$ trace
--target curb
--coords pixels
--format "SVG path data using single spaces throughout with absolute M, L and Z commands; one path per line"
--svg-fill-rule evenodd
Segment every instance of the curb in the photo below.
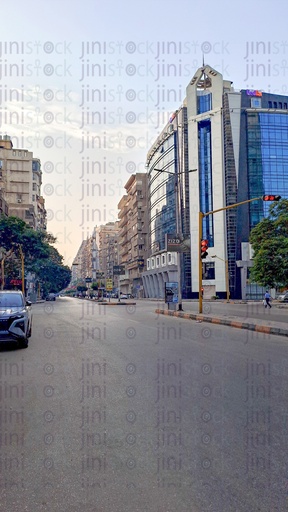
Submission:
M 119 302 L 115 303 L 103 302 L 104 303 L 100 302 L 97 304 L 102 305 L 111 306 L 128 305 L 136 305 L 136 302 Z
M 168 316 L 174 316 L 186 319 L 194 320 L 212 323 L 237 328 L 255 331 L 256 332 L 261 332 L 267 334 L 271 334 L 283 336 L 288 336 L 288 329 L 281 328 L 269 326 L 261 325 L 255 323 L 251 323 L 243 322 L 236 320 L 231 320 L 223 318 L 207 316 L 200 314 L 192 314 L 186 313 L 179 311 L 174 311 L 168 310 L 156 309 L 155 312 L 157 314 L 162 314 Z

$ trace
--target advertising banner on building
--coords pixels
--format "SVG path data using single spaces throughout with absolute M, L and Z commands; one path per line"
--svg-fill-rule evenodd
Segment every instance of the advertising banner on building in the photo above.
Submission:
M 188 252 L 189 253 L 191 249 L 191 243 L 189 238 L 181 234 L 167 234 L 165 235 L 166 239 L 166 248 L 167 252 L 175 252 L 184 253 Z
M 176 282 L 166 282 L 165 285 L 165 303 L 178 303 L 178 283 Z

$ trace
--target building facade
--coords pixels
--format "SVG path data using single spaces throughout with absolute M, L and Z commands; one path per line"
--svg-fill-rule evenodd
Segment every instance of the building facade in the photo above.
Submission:
M 121 199 L 118 205 L 119 213 L 119 263 L 125 267 L 125 275 L 121 275 L 119 279 L 121 293 L 130 293 L 135 297 L 143 297 L 144 295 L 142 275 L 146 267 L 148 244 L 148 218 L 149 214 L 147 206 L 147 173 L 137 173 L 131 176 L 125 185 L 125 194 Z
M 147 270 L 143 275 L 145 296 L 163 298 L 165 281 L 180 281 L 183 298 L 199 298 L 199 232 L 201 227 L 203 240 L 208 241 L 208 255 L 201 260 L 203 294 L 204 298 L 218 297 L 226 298 L 229 291 L 231 298 L 257 299 L 263 296 L 263 289 L 249 281 L 249 269 L 253 264 L 249 239 L 250 231 L 268 212 L 269 204 L 261 199 L 233 208 L 227 206 L 273 193 L 288 198 L 288 97 L 252 90 L 235 91 L 231 81 L 225 80 L 220 73 L 208 65 L 204 65 L 195 72 L 186 89 L 186 97 L 183 104 L 166 125 L 147 155 L 149 220 L 149 241 L 150 253 L 147 259 Z M 165 240 L 166 234 L 179 232 L 185 238 L 190 237 L 190 254 L 178 255 L 167 251 Z M 215 212 L 203 217 L 202 226 L 199 226 L 199 213 Z
M 188 132 L 189 166 L 198 169 L 198 173 L 190 177 L 190 220 L 191 230 L 192 284 L 193 296 L 197 297 L 199 290 L 198 256 L 199 246 L 199 211 L 204 213 L 217 210 L 233 204 L 270 194 L 277 194 L 288 198 L 287 156 L 288 152 L 287 140 L 288 104 L 288 97 L 275 95 L 253 90 L 234 91 L 232 82 L 224 80 L 221 74 L 206 64 L 197 71 L 186 89 Z M 226 298 L 228 282 L 231 298 L 254 299 L 263 297 L 263 289 L 249 282 L 249 268 L 252 264 L 249 236 L 251 230 L 268 212 L 269 203 L 258 200 L 238 207 L 225 210 L 204 217 L 202 227 L 203 238 L 209 241 L 208 255 L 203 261 L 203 277 L 204 297 L 218 296 Z M 192 193 L 196 185 L 197 194 Z
M 241 110 L 242 114 L 237 122 L 240 129 L 238 188 L 238 200 L 242 201 L 246 197 L 250 198 L 273 194 L 288 198 L 288 96 L 284 96 L 267 93 L 259 91 L 244 90 L 240 92 Z M 237 232 L 236 261 L 238 273 L 236 275 L 236 288 L 241 291 L 241 296 L 249 298 L 258 298 L 263 290 L 249 281 L 249 269 L 252 265 L 250 248 L 247 243 L 251 229 L 267 215 L 271 203 L 259 200 L 242 206 L 237 213 Z
M 147 156 L 148 184 L 149 226 L 149 253 L 147 261 L 147 269 L 143 275 L 144 290 L 147 297 L 164 298 L 165 290 L 165 282 L 178 282 L 181 287 L 182 298 L 191 298 L 191 261 L 190 248 L 184 253 L 167 252 L 167 234 L 181 234 L 186 239 L 190 239 L 189 192 L 189 174 L 187 136 L 187 109 L 185 105 L 171 116 L 170 120 L 161 133 L 150 150 Z M 180 267 L 182 272 L 177 272 Z
M 119 260 L 118 249 L 118 240 L 119 228 L 118 221 L 114 222 L 110 222 L 104 225 L 96 227 L 96 244 L 98 252 L 97 261 L 99 262 L 99 266 L 96 270 L 96 276 L 102 275 L 101 280 L 105 285 L 105 280 L 110 279 L 114 280 L 113 273 L 113 267 L 118 264 Z M 117 286 L 116 278 L 113 282 L 113 288 Z
M 0 184 L 2 196 L 8 206 L 8 215 L 17 217 L 23 220 L 34 229 L 46 229 L 46 217 L 45 202 L 41 194 L 42 174 L 40 160 L 33 157 L 33 153 L 24 149 L 15 149 L 9 136 L 5 135 L 0 140 Z

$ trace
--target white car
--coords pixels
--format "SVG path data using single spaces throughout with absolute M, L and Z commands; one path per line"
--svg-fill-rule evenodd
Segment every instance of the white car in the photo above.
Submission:
M 282 294 L 280 294 L 277 298 L 279 301 L 284 302 L 288 302 L 288 291 L 287 291 Z

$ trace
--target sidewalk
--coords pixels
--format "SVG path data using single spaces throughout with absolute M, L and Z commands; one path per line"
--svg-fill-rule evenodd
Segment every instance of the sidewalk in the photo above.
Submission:
M 156 313 L 171 316 L 192 320 L 199 322 L 205 322 L 237 328 L 255 331 L 256 332 L 261 332 L 267 334 L 279 335 L 288 337 L 288 323 L 259 319 L 254 319 L 252 318 L 248 320 L 229 314 L 225 315 L 213 314 L 201 314 L 193 312 L 167 310 L 167 305 L 165 305 L 166 309 L 159 308 L 155 310 Z M 183 302 L 183 307 L 185 310 L 189 309 L 188 303 Z M 288 308 L 287 310 L 287 318 L 288 316 Z

